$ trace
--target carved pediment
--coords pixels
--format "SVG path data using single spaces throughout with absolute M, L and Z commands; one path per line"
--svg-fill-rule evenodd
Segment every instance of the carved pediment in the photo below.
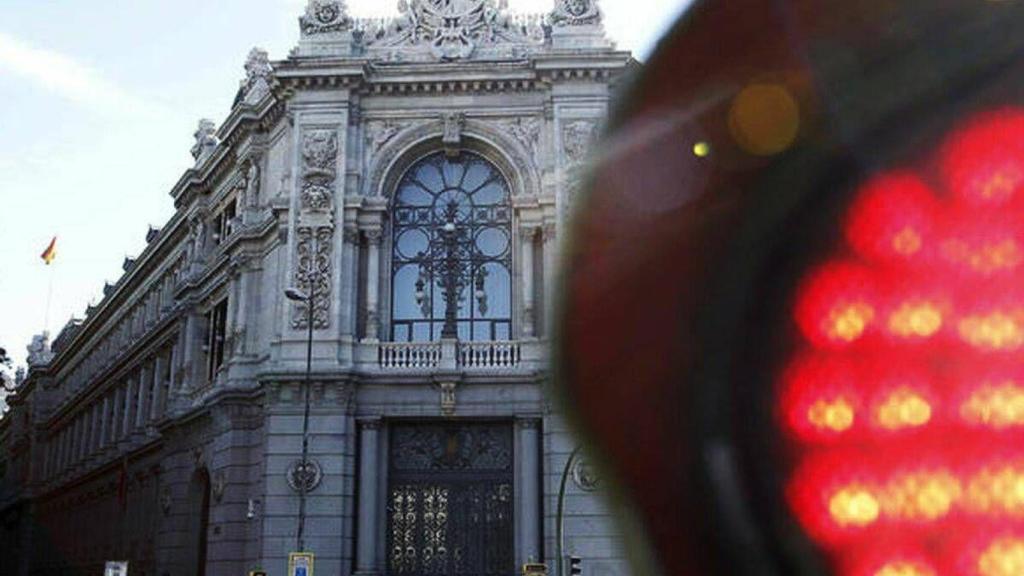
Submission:
M 507 13 L 507 0 L 400 0 L 398 17 L 383 20 L 372 19 L 355 22 L 355 45 L 369 56 L 392 62 L 417 61 L 452 61 L 476 58 L 522 56 L 534 48 L 545 45 L 549 18 L 545 15 L 520 15 Z

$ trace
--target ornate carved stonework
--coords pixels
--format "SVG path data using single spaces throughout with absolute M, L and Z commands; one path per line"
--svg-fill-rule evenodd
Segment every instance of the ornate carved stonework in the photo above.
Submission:
M 50 348 L 49 339 L 49 334 L 45 331 L 44 333 L 33 336 L 31 344 L 27 348 L 28 355 L 27 360 L 29 367 L 42 366 L 50 363 L 54 355 Z
M 330 212 L 333 200 L 333 191 L 328 187 L 316 184 L 312 184 L 304 189 L 302 195 L 302 205 L 303 209 L 313 212 Z
M 313 491 L 318 487 L 322 480 L 322 470 L 320 464 L 314 459 L 308 458 L 305 464 L 300 460 L 293 462 L 286 472 L 286 476 L 289 487 L 296 492 L 302 492 L 309 493 Z
M 573 26 L 599 24 L 602 20 L 602 15 L 596 0 L 556 0 L 554 9 L 551 15 L 551 23 L 557 26 Z
M 300 197 L 301 209 L 297 231 L 295 285 L 307 293 L 313 292 L 313 328 L 325 329 L 330 327 L 330 306 L 332 286 L 331 278 L 334 224 L 333 218 L 335 189 L 337 177 L 338 141 L 337 131 L 326 129 L 315 129 L 304 132 L 301 144 L 301 188 Z M 292 326 L 296 329 L 308 328 L 309 312 L 307 303 L 296 303 L 293 309 Z
M 441 382 L 439 386 L 441 393 L 440 403 L 442 416 L 450 417 L 455 415 L 457 407 L 457 398 L 456 394 L 457 382 Z
M 211 482 L 211 494 L 215 502 L 219 504 L 223 498 L 226 487 L 226 476 L 223 470 L 219 470 L 212 475 Z
M 442 139 L 446 152 L 450 155 L 454 155 L 458 154 L 462 139 L 462 133 L 465 126 L 466 120 L 465 114 L 461 112 L 448 112 L 443 115 L 444 129 Z
M 300 17 L 300 27 L 303 35 L 313 35 L 350 30 L 353 26 L 353 22 L 348 13 L 348 8 L 345 0 L 309 0 L 305 14 Z
M 586 157 L 595 135 L 596 131 L 596 124 L 590 120 L 573 120 L 563 124 L 562 129 L 562 135 L 563 149 L 567 160 L 570 165 L 576 165 L 582 162 Z
M 258 163 L 254 157 L 249 162 L 247 170 L 243 180 L 244 184 L 244 199 L 243 206 L 254 209 L 258 207 L 259 203 L 259 192 L 261 181 Z
M 367 149 L 368 155 L 372 155 L 395 136 L 401 129 L 398 123 L 390 120 L 374 121 L 367 124 L 366 131 Z
M 220 141 L 216 134 L 216 125 L 212 120 L 206 119 L 201 119 L 194 134 L 195 143 L 191 150 L 191 153 L 198 163 L 207 157 L 220 145 Z
M 498 122 L 499 127 L 504 131 L 512 136 L 521 144 L 530 155 L 532 159 L 536 160 L 539 146 L 539 142 L 541 130 L 541 119 L 532 117 L 521 117 L 519 118 L 502 120 Z
M 399 0 L 400 17 L 381 23 L 369 24 L 363 32 L 363 41 L 369 49 L 387 52 L 389 59 L 416 58 L 421 52 L 442 60 L 457 60 L 471 58 L 482 48 L 506 44 L 527 47 L 542 44 L 545 37 L 543 17 L 516 17 L 506 14 L 507 0 Z
M 302 143 L 303 178 L 308 183 L 318 183 L 325 184 L 333 181 L 336 177 L 336 168 L 338 149 L 337 133 L 333 130 L 311 130 L 304 135 Z
M 313 312 L 313 325 L 315 329 L 325 329 L 330 327 L 330 298 L 332 285 L 330 276 L 331 268 L 333 228 L 328 226 L 316 227 L 300 227 L 297 232 L 297 266 L 295 276 L 295 284 L 307 294 L 312 287 L 314 291 Z M 309 315 L 306 303 L 297 303 L 293 311 L 292 326 L 296 329 L 308 328 Z
M 270 93 L 270 81 L 273 70 L 269 60 L 268 54 L 265 50 L 258 48 L 253 48 L 248 55 L 245 65 L 246 76 L 241 83 L 242 98 L 244 102 L 251 105 L 259 102 Z

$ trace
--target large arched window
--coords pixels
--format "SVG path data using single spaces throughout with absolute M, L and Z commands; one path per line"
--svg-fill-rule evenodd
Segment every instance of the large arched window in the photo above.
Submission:
M 511 338 L 511 229 L 512 215 L 508 183 L 496 167 L 481 156 L 467 151 L 453 158 L 439 152 L 423 158 L 412 166 L 401 179 L 395 195 L 392 223 L 392 340 L 422 342 L 457 337 L 462 340 L 506 340 Z

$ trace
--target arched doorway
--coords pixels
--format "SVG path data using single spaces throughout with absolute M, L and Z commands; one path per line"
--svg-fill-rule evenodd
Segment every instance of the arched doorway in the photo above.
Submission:
M 189 573 L 198 576 L 205 576 L 206 572 L 207 548 L 211 483 L 209 472 L 204 468 L 200 468 L 195 472 L 189 485 L 188 500 L 188 524 L 186 532 L 187 543 L 186 548 L 188 552 L 185 561 L 185 566 Z

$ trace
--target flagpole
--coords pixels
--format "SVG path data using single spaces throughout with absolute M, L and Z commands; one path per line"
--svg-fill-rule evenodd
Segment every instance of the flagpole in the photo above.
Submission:
M 50 308 L 51 308 L 53 287 L 55 272 L 55 268 L 50 263 L 51 271 L 49 276 L 48 285 L 47 298 L 46 303 L 44 321 L 44 332 L 49 334 Z

